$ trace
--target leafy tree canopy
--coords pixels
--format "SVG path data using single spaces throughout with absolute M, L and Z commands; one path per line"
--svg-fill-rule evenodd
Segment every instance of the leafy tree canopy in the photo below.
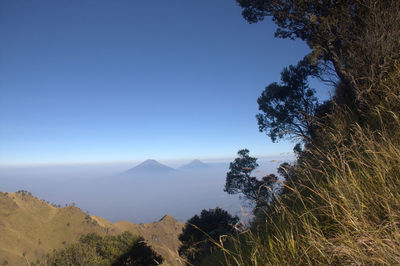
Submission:
M 117 236 L 105 236 L 105 237 L 92 233 L 81 237 L 79 243 L 74 243 L 62 250 L 58 251 L 54 251 L 54 253 L 47 256 L 47 265 L 120 265 L 157 265 L 164 261 L 162 257 L 158 255 L 145 243 L 143 238 L 139 237 L 140 238 L 134 237 L 130 232 L 125 232 Z
M 291 138 L 300 139 L 304 141 L 310 140 L 311 131 L 315 120 L 314 114 L 318 106 L 318 102 L 315 96 L 315 90 L 309 87 L 308 80 L 309 76 L 316 75 L 318 71 L 316 67 L 310 64 L 306 57 L 295 66 L 290 66 L 281 72 L 281 84 L 273 83 L 267 86 L 258 99 L 259 110 L 263 112 L 258 114 L 257 118 L 260 132 L 265 131 L 274 142 L 281 138 L 288 136 Z
M 220 243 L 220 236 L 229 235 L 233 233 L 235 227 L 239 220 L 239 218 L 235 216 L 231 216 L 229 213 L 222 209 L 217 207 L 216 209 L 202 210 L 200 216 L 196 215 L 187 221 L 186 225 L 182 233 L 179 238 L 183 245 L 179 248 L 179 254 L 188 260 L 188 262 L 193 263 L 198 262 L 200 259 L 209 254 L 217 247 L 214 243 Z
M 363 94 L 378 89 L 375 85 L 380 83 L 392 71 L 393 63 L 400 58 L 398 47 L 400 47 L 400 1 L 396 0 L 291 0 L 236 0 L 243 9 L 242 14 L 251 24 L 262 20 L 269 15 L 278 26 L 275 35 L 282 38 L 299 38 L 307 42 L 312 51 L 311 60 L 325 70 L 323 74 L 333 71 L 349 92 L 347 93 L 355 100 L 360 100 Z
M 277 182 L 277 177 L 272 174 L 265 176 L 260 180 L 250 174 L 258 167 L 257 158 L 249 156 L 249 150 L 243 149 L 238 151 L 239 156 L 234 161 L 230 163 L 230 170 L 227 174 L 225 187 L 224 191 L 230 194 L 241 194 L 246 199 L 255 203 L 257 207 L 265 206 L 273 198 L 273 185 Z

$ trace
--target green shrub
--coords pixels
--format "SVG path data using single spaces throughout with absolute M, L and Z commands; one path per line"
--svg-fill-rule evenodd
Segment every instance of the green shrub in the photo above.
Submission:
M 187 221 L 186 225 L 182 233 L 179 237 L 179 240 L 183 243 L 179 249 L 179 254 L 184 257 L 185 260 L 190 263 L 198 263 L 201 259 L 210 254 L 223 244 L 225 238 L 233 233 L 240 218 L 231 216 L 229 213 L 222 209 L 217 207 L 218 208 L 207 210 L 203 210 L 200 215 L 196 215 Z
M 139 237 L 140 238 L 134 237 L 130 232 L 125 232 L 120 235 L 114 236 L 101 236 L 94 233 L 82 236 L 79 242 L 70 245 L 64 249 L 59 251 L 55 251 L 51 254 L 47 256 L 47 265 L 91 265 L 95 266 L 100 265 L 157 265 L 163 261 L 162 257 L 158 255 L 145 243 L 143 238 Z

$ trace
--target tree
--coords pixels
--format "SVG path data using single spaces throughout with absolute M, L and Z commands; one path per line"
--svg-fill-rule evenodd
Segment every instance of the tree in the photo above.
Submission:
M 309 76 L 315 76 L 318 71 L 316 67 L 310 64 L 306 57 L 295 66 L 290 66 L 281 72 L 281 80 L 282 84 L 273 83 L 267 86 L 258 99 L 259 110 L 263 112 L 257 115 L 258 125 L 261 132 L 265 131 L 273 142 L 286 136 L 293 139 L 299 139 L 310 142 L 311 138 L 311 133 L 315 120 L 315 112 L 318 106 L 318 102 L 315 96 L 315 90 L 309 87 L 308 80 Z
M 117 261 L 112 264 L 115 266 L 121 265 L 130 266 L 143 266 L 158 265 L 163 262 L 163 258 L 159 255 L 149 246 L 146 243 L 142 237 L 140 237 L 128 251 L 120 257 Z
M 95 233 L 88 234 L 81 237 L 78 243 L 74 243 L 68 246 L 64 250 L 55 251 L 51 254 L 47 254 L 47 265 L 147 265 L 159 265 L 163 260 L 163 258 L 155 253 L 150 246 L 147 245 L 141 237 L 137 238 L 127 231 L 121 234 L 116 236 L 109 235 L 105 236 L 101 236 Z
M 243 149 L 238 151 L 239 157 L 230 163 L 230 170 L 227 174 L 225 187 L 224 191 L 230 194 L 241 194 L 246 199 L 254 203 L 256 208 L 259 207 L 266 206 L 273 197 L 273 187 L 277 180 L 276 176 L 272 174 L 265 176 L 260 180 L 250 174 L 258 167 L 257 158 L 251 157 L 249 155 L 249 150 Z
M 213 243 L 220 243 L 220 237 L 223 236 L 230 235 L 235 231 L 235 227 L 239 220 L 238 216 L 231 216 L 229 213 L 222 209 L 217 207 L 216 209 L 202 210 L 200 216 L 196 215 L 187 221 L 182 233 L 179 237 L 179 240 L 183 243 L 179 249 L 179 254 L 185 258 L 191 263 L 195 263 L 198 262 L 205 256 L 212 253 L 217 246 Z
M 400 1 L 395 0 L 273 0 L 236 0 L 243 9 L 242 15 L 252 24 L 261 20 L 270 15 L 278 27 L 274 35 L 281 38 L 299 38 L 307 42 L 312 51 L 310 57 L 314 63 L 324 70 L 325 74 L 332 69 L 348 91 L 347 95 L 353 100 L 360 102 L 366 93 L 379 94 L 379 85 L 393 70 L 393 63 L 400 58 L 398 47 L 400 47 Z

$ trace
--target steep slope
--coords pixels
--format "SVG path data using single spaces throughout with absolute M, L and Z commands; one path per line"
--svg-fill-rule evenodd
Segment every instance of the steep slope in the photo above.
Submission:
M 110 234 L 118 234 L 124 231 L 128 231 L 135 235 L 141 235 L 159 254 L 163 256 L 167 265 L 178 265 L 176 257 L 177 251 L 179 244 L 178 236 L 182 229 L 183 225 L 172 218 L 149 224 L 138 225 L 123 221 L 114 224 L 100 217 L 92 216 L 85 213 L 77 207 L 71 206 L 61 208 L 57 208 L 28 194 L 23 193 L 6 193 L 0 192 L 0 263 L 7 261 L 9 265 L 21 265 L 31 262 L 42 261 L 49 252 L 54 249 L 60 249 L 69 244 L 77 241 L 81 235 L 87 234 L 93 232 L 101 235 Z

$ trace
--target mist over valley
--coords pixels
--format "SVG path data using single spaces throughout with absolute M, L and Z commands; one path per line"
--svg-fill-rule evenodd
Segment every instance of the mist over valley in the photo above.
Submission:
M 136 223 L 146 223 L 156 221 L 168 213 L 182 222 L 204 209 L 209 209 L 218 206 L 240 217 L 244 215 L 241 211 L 246 210 L 246 203 L 242 201 L 236 196 L 227 194 L 224 190 L 225 180 L 229 165 L 229 161 L 211 162 L 205 162 L 198 160 L 176 163 L 172 167 L 154 160 L 147 160 L 140 163 L 125 162 L 121 163 L 83 164 L 75 165 L 9 166 L 0 168 L 0 191 L 13 192 L 20 190 L 28 190 L 35 196 L 55 204 L 63 206 L 73 203 L 78 207 L 92 215 L 100 216 L 110 221 L 115 222 L 125 220 Z M 290 160 L 290 157 L 276 156 L 275 161 L 271 158 L 266 158 L 259 160 L 260 165 L 255 174 L 259 176 L 276 172 L 276 168 L 285 160 Z

